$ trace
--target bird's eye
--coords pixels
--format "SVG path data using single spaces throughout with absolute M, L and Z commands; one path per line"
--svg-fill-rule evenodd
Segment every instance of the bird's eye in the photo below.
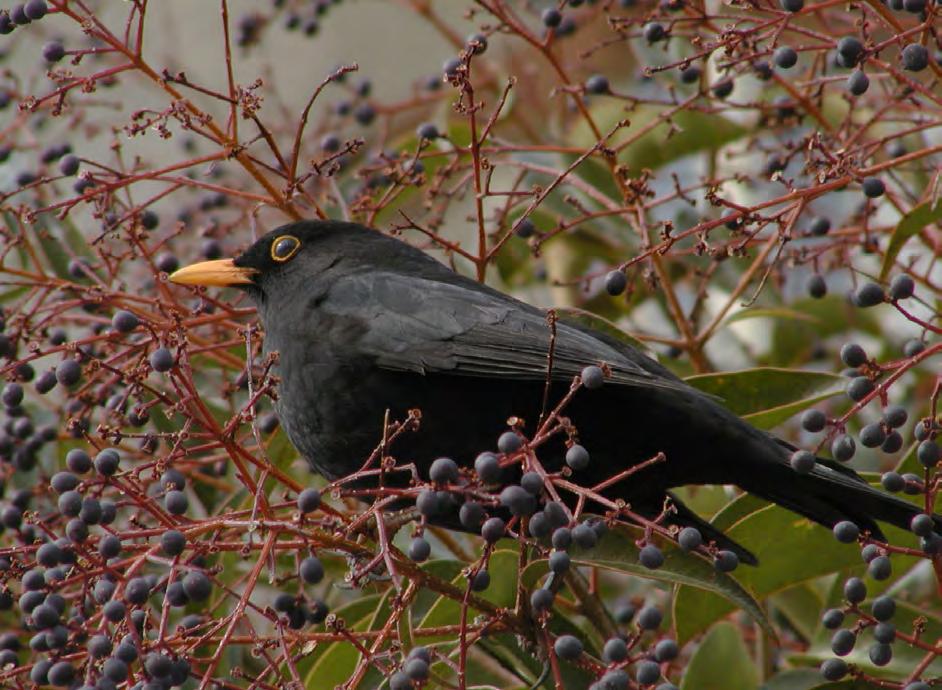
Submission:
M 271 250 L 271 255 L 272 259 L 278 262 L 284 262 L 291 258 L 297 251 L 300 247 L 300 241 L 294 236 L 286 235 L 278 238 L 272 243 Z

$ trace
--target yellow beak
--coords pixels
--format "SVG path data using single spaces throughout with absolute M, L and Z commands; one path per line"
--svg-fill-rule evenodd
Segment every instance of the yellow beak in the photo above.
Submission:
M 226 287 L 236 285 L 253 283 L 252 276 L 256 273 L 256 269 L 240 267 L 236 266 L 231 259 L 222 259 L 197 263 L 181 268 L 170 275 L 169 280 L 177 284 Z

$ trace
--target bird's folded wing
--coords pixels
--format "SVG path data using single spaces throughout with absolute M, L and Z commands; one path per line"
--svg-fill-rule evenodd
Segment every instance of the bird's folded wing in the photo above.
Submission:
M 472 282 L 443 282 L 392 273 L 347 275 L 333 287 L 320 309 L 339 316 L 359 315 L 363 334 L 357 344 L 359 354 L 374 357 L 377 365 L 392 370 L 545 381 L 552 330 L 544 312 L 503 294 Z M 611 346 L 589 333 L 557 322 L 552 371 L 554 380 L 569 380 L 587 366 L 606 364 L 611 371 L 610 381 L 617 384 L 691 390 L 682 381 L 653 373 L 631 360 L 645 355 Z

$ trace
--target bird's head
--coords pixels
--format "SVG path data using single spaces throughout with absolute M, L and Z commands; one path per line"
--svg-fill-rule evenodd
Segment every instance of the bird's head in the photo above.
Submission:
M 362 253 L 364 244 L 369 246 L 375 239 L 384 240 L 380 233 L 355 224 L 326 221 L 302 221 L 283 226 L 264 235 L 237 257 L 202 262 L 183 267 L 169 276 L 169 280 L 177 284 L 241 288 L 260 300 L 282 292 L 290 293 L 315 280 L 327 269 L 352 254 Z M 361 249 L 351 253 L 350 249 L 355 246 Z

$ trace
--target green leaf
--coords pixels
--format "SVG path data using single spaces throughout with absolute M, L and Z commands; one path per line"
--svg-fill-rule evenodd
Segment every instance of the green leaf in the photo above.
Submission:
M 312 664 L 305 678 L 305 688 L 332 688 L 346 681 L 356 667 L 359 651 L 347 641 L 340 641 L 327 644 L 318 644 L 304 661 Z M 375 613 L 381 603 L 381 595 L 367 595 L 353 601 L 337 609 L 334 614 L 345 622 L 346 627 L 357 630 L 366 630 L 373 620 Z
M 565 307 L 556 309 L 560 321 L 577 326 L 598 331 L 623 344 L 647 354 L 651 352 L 647 346 L 624 331 L 611 321 L 591 312 L 575 307 Z
M 756 620 L 772 637 L 776 636 L 770 624 L 755 599 L 730 576 L 716 571 L 712 564 L 700 557 L 683 551 L 668 543 L 660 545 L 665 557 L 664 565 L 655 570 L 647 569 L 639 563 L 639 550 L 635 542 L 644 535 L 642 529 L 620 523 L 608 531 L 594 548 L 587 550 L 573 548 L 571 554 L 575 565 L 592 566 L 666 583 L 687 585 L 700 591 L 701 596 L 715 596 L 731 608 L 739 608 Z M 526 568 L 523 577 L 525 586 L 530 587 L 547 572 L 546 560 L 535 562 Z
M 770 601 L 774 609 L 786 617 L 792 626 L 808 641 L 812 639 L 819 624 L 823 600 L 814 589 L 806 583 L 786 589 L 772 596 Z
M 488 565 L 488 570 L 491 576 L 491 585 L 479 595 L 484 599 L 500 607 L 512 607 L 516 597 L 517 569 L 519 556 L 516 551 L 501 549 L 492 553 Z M 432 606 L 422 620 L 419 627 L 424 628 L 460 624 L 462 603 L 450 597 L 440 596 Z M 464 575 L 459 574 L 452 580 L 452 584 L 465 589 L 468 583 Z M 480 612 L 469 606 L 467 615 L 469 621 Z M 451 639 L 447 637 L 422 639 L 423 644 L 437 639 Z
M 872 640 L 871 636 L 861 635 L 853 651 L 845 659 L 848 663 L 859 665 L 864 672 L 880 677 L 900 680 L 907 677 L 926 655 L 924 650 L 912 647 L 898 639 L 893 645 L 893 660 L 885 667 L 876 667 L 869 661 L 868 648 Z M 942 618 L 937 607 L 930 606 L 915 606 L 897 597 L 896 613 L 891 621 L 899 631 L 911 633 L 915 619 L 924 620 L 925 630 L 919 637 L 923 640 L 938 640 L 942 635 Z M 805 652 L 793 656 L 791 660 L 818 663 L 834 656 L 830 646 L 830 631 L 823 631 L 814 645 Z M 942 658 L 937 657 L 923 673 L 923 677 L 939 676 L 942 672 Z M 869 610 L 869 603 L 861 604 L 862 610 Z M 842 587 L 842 581 L 838 580 L 834 585 Z
M 736 581 L 754 597 L 759 599 L 819 576 L 835 572 L 860 562 L 859 551 L 854 546 L 837 544 L 830 531 L 790 511 L 775 505 L 768 505 L 741 518 L 736 505 L 738 498 L 729 508 L 739 519 L 727 528 L 728 520 L 722 519 L 723 512 L 714 520 L 714 524 L 732 539 L 742 544 L 756 555 L 760 563 L 759 568 L 741 567 L 735 573 Z M 730 602 L 713 595 L 695 591 L 688 587 L 680 587 L 676 593 L 674 603 L 675 614 L 679 641 L 685 642 L 734 610 Z M 747 497 L 742 502 L 753 503 Z
M 802 320 L 776 319 L 773 323 L 772 348 L 765 363 L 777 365 L 791 365 L 803 363 L 809 360 L 818 343 L 829 337 L 846 331 L 851 328 L 875 335 L 880 338 L 884 337 L 880 325 L 876 322 L 873 310 L 854 309 L 842 295 L 833 294 L 820 299 L 807 298 L 794 302 L 789 306 L 792 310 L 806 314 L 817 320 L 813 323 Z
M 819 402 L 842 392 L 845 381 L 840 375 L 796 369 L 762 367 L 742 371 L 700 375 L 686 378 L 686 382 L 702 391 L 719 397 L 730 410 L 743 417 L 759 428 L 768 429 L 781 423 L 793 415 Z
M 723 145 L 747 135 L 748 130 L 721 116 L 685 110 L 672 115 L 673 131 L 669 124 L 661 123 L 654 126 L 629 145 L 618 154 L 619 163 L 626 164 L 635 172 L 645 168 L 656 169 L 675 160 L 698 152 L 719 150 Z M 619 143 L 635 136 L 637 132 L 663 114 L 663 108 L 657 106 L 641 105 L 629 111 L 619 102 L 603 101 L 592 109 L 592 115 L 602 133 L 608 133 L 619 120 L 629 119 L 631 124 L 615 134 L 607 144 L 608 148 L 616 148 Z M 570 140 L 574 145 L 587 148 L 596 142 L 596 137 L 581 118 L 572 133 Z
M 934 205 L 927 201 L 913 208 L 903 216 L 891 236 L 884 258 L 880 274 L 881 280 L 885 280 L 889 273 L 901 249 L 910 238 L 921 231 L 927 225 L 942 220 L 942 199 L 937 199 Z
M 822 677 L 819 669 L 793 669 L 778 673 L 761 686 L 760 690 L 876 690 L 880 687 L 861 680 L 850 680 L 838 682 L 822 682 Z
M 715 690 L 719 688 L 726 690 L 754 690 L 758 685 L 758 674 L 739 631 L 733 624 L 725 622 L 716 625 L 702 641 L 690 661 L 681 683 L 681 690 Z

